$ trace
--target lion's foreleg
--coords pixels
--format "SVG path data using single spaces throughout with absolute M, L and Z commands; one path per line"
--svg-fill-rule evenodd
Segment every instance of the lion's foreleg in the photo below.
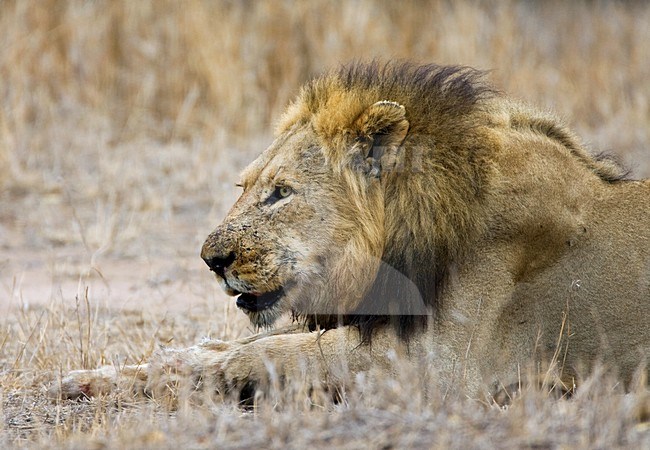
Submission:
M 207 339 L 199 344 L 183 349 L 161 348 L 153 353 L 147 364 L 121 367 L 107 366 L 94 370 L 72 371 L 50 390 L 54 397 L 71 398 L 104 394 L 118 389 L 141 393 L 157 398 L 171 395 L 176 396 L 181 388 L 210 390 L 223 393 L 248 387 L 284 386 L 288 383 L 301 384 L 306 390 L 316 386 L 331 387 L 346 384 L 350 374 L 369 369 L 372 364 L 384 359 L 386 350 L 394 346 L 394 341 L 381 336 L 373 342 L 373 346 L 361 345 L 357 329 L 343 327 L 323 332 L 306 333 L 294 328 L 261 334 L 231 342 Z
M 273 388 L 289 388 L 293 391 L 311 392 L 315 388 L 323 388 L 329 392 L 350 383 L 352 374 L 370 369 L 386 357 L 384 350 L 395 343 L 391 341 L 389 346 L 384 338 L 370 346 L 361 344 L 358 332 L 355 328 L 342 327 L 324 332 L 299 333 L 268 336 L 223 352 L 213 362 L 210 371 L 217 374 L 227 388 L 241 389 L 254 387 L 263 391 Z
M 154 398 L 161 398 L 170 394 L 176 395 L 184 389 L 209 391 L 221 394 L 238 393 L 245 397 L 259 390 L 267 392 L 271 388 L 282 388 L 289 387 L 293 390 L 308 392 L 319 386 L 328 390 L 348 383 L 350 374 L 369 369 L 373 361 L 382 359 L 366 345 L 361 345 L 357 330 L 345 327 L 324 332 L 307 333 L 294 330 L 290 333 L 265 333 L 237 341 L 227 342 L 216 340 L 206 340 L 199 344 L 185 349 L 175 349 L 161 348 L 153 354 L 149 361 L 148 379 L 145 391 Z M 375 348 L 380 349 L 384 347 L 378 342 Z

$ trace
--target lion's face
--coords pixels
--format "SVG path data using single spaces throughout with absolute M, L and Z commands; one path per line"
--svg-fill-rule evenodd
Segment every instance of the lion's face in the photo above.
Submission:
M 383 192 L 380 179 L 368 169 L 377 165 L 367 159 L 370 148 L 368 139 L 359 139 L 359 133 L 347 133 L 335 142 L 325 142 L 316 132 L 311 123 L 300 123 L 288 128 L 242 174 L 240 184 L 245 190 L 223 222 L 205 241 L 201 255 L 229 295 L 237 296 L 237 306 L 248 314 L 252 323 L 261 326 L 269 326 L 282 314 L 290 311 L 299 316 L 327 316 L 351 313 L 375 278 L 384 246 L 383 215 Z
M 269 326 L 282 312 L 293 311 L 300 314 L 317 314 L 328 308 L 324 286 L 329 283 L 332 271 L 353 231 L 346 224 L 350 221 L 342 215 L 346 213 L 342 200 L 347 193 L 341 179 L 335 176 L 332 166 L 327 163 L 324 151 L 307 127 L 283 134 L 267 150 L 244 171 L 240 183 L 244 191 L 224 221 L 207 239 L 203 247 L 201 256 L 208 264 L 227 294 L 237 296 L 237 306 L 248 314 L 253 323 L 260 326 Z

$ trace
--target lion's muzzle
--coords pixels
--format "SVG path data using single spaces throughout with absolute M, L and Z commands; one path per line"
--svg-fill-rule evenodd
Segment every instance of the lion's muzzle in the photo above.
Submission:
M 242 245 L 237 239 L 232 237 L 231 228 L 222 226 L 216 230 L 206 239 L 201 251 L 201 257 L 208 266 L 218 277 L 223 289 L 231 296 L 237 296 L 236 305 L 243 310 L 254 313 L 264 311 L 271 308 L 284 296 L 286 286 L 279 286 L 277 282 L 274 289 L 266 279 L 254 280 L 241 280 L 240 275 L 242 261 L 250 263 L 245 250 L 250 250 L 250 248 L 241 249 Z

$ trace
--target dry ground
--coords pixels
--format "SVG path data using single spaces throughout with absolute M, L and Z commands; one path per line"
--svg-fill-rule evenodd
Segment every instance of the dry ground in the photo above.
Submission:
M 325 400 L 313 404 L 281 393 L 260 403 L 255 411 L 243 411 L 232 402 L 190 401 L 182 396 L 177 409 L 122 393 L 86 401 L 49 402 L 43 387 L 69 369 L 140 361 L 158 344 L 189 345 L 206 335 L 229 340 L 251 332 L 243 315 L 223 296 L 198 257 L 199 246 L 236 197 L 236 173 L 270 141 L 271 122 L 305 79 L 332 65 L 354 58 L 396 57 L 493 69 L 490 78 L 503 90 L 563 114 L 592 147 L 616 153 L 639 176 L 650 176 L 650 7 L 644 2 L 574 2 L 386 1 L 232 2 L 1 0 L 0 5 L 0 417 L 0 446 L 92 448 L 314 447 L 377 448 L 431 447 L 446 448 L 650 448 L 650 398 L 646 388 L 621 396 L 615 381 L 597 374 L 570 400 L 554 400 L 542 390 L 528 389 L 506 411 L 471 399 L 421 398 L 418 374 L 408 373 L 396 380 L 360 380 L 337 405 Z

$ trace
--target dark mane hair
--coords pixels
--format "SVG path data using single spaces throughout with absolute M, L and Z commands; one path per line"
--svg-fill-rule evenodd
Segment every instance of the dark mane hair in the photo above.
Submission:
M 456 122 L 463 122 L 463 118 L 478 108 L 482 100 L 497 95 L 498 91 L 484 81 L 484 72 L 472 68 L 459 66 L 441 66 L 434 64 L 419 65 L 411 62 L 380 62 L 376 60 L 368 63 L 356 62 L 341 66 L 336 70 L 315 78 L 304 86 L 298 98 L 298 103 L 306 108 L 297 120 L 310 120 L 310 116 L 318 117 L 318 122 L 324 125 L 318 127 L 324 135 L 333 135 L 340 131 L 340 127 L 350 123 L 369 106 L 378 101 L 387 100 L 396 102 L 406 107 L 411 133 L 433 134 L 439 126 L 444 127 Z M 322 117 L 319 113 L 334 114 L 330 103 L 332 96 L 347 92 L 356 97 L 337 110 L 334 118 Z M 444 120 L 445 123 L 437 124 L 431 121 L 432 116 Z M 283 128 L 287 128 L 291 124 L 285 122 Z
M 411 62 L 389 62 L 383 63 L 376 60 L 369 63 L 354 62 L 340 67 L 335 75 L 342 83 L 345 89 L 352 91 L 360 90 L 375 91 L 385 98 L 396 101 L 404 105 L 410 113 L 411 127 L 427 129 L 427 125 L 417 123 L 421 120 L 425 122 L 432 117 L 457 117 L 466 115 L 483 99 L 499 92 L 484 81 L 485 72 L 462 66 L 441 66 L 434 64 L 425 64 L 421 65 Z

